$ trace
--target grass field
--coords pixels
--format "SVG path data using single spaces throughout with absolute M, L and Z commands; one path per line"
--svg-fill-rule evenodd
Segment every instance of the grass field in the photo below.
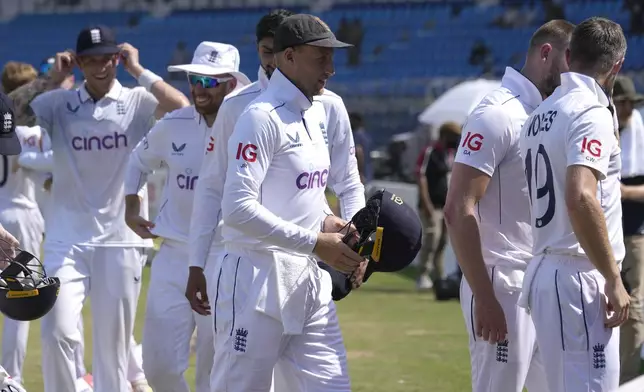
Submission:
M 443 303 L 434 301 L 432 294 L 419 294 L 415 292 L 413 281 L 405 273 L 398 275 L 385 275 L 373 276 L 367 284 L 339 303 L 340 320 L 348 352 L 349 366 L 353 391 L 360 392 L 459 392 L 466 391 L 469 386 L 469 357 L 467 351 L 467 339 L 458 302 L 454 301 Z M 31 325 L 29 345 L 24 374 L 26 387 L 29 392 L 43 392 L 40 358 L 40 322 L 35 322 Z M 91 369 L 91 348 L 89 306 L 84 309 L 85 319 L 87 368 Z M 140 343 L 145 305 L 144 294 L 140 302 L 135 336 Z M 144 290 L 149 276 L 149 268 L 145 269 Z M 192 367 L 186 376 L 192 380 L 194 376 Z

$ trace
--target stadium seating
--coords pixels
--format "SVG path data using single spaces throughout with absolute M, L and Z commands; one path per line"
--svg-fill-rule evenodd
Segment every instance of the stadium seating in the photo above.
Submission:
M 492 21 L 504 12 L 504 6 L 478 6 L 464 2 L 457 7 L 443 2 L 412 2 L 363 5 L 343 0 L 332 9 L 317 13 L 336 30 L 342 18 L 360 18 L 364 28 L 362 61 L 359 67 L 347 67 L 347 52 L 339 51 L 336 56 L 337 70 L 330 87 L 363 112 L 367 112 L 370 126 L 381 140 L 394 133 L 412 130 L 416 124 L 415 116 L 427 103 L 427 98 L 434 97 L 464 78 L 475 77 L 481 74 L 483 68 L 469 64 L 469 56 L 474 43 L 482 39 L 492 50 L 494 61 L 492 72 L 498 76 L 506 65 L 521 66 L 527 41 L 536 26 L 544 21 L 542 9 L 523 5 L 520 13 L 534 15 L 530 25 L 516 29 L 492 28 Z M 0 57 L 4 60 L 19 60 L 37 64 L 46 56 L 75 45 L 75 36 L 82 27 L 92 23 L 102 23 L 116 28 L 120 40 L 127 41 L 140 48 L 145 65 L 157 73 L 166 75 L 165 68 L 178 41 L 184 41 L 190 50 L 203 40 L 230 42 L 239 48 L 242 60 L 241 68 L 251 79 L 255 78 L 258 65 L 254 44 L 254 25 L 267 8 L 247 8 L 187 11 L 178 10 L 163 18 L 140 12 L 116 12 L 52 14 L 23 14 L 0 26 L 0 34 L 3 44 L 0 48 Z M 621 1 L 571 1 L 565 1 L 565 12 L 568 19 L 576 23 L 592 15 L 606 16 L 628 27 L 630 15 L 621 7 Z M 631 36 L 625 70 L 630 72 L 644 70 L 644 36 Z M 635 77 L 639 88 L 644 90 L 644 77 Z M 303 2 L 292 0 L 295 11 L 307 11 L 297 6 Z M 262 0 L 248 1 L 243 4 L 262 6 Z M 123 81 L 132 81 L 124 72 L 120 77 Z M 133 19 L 138 19 L 138 25 L 129 27 Z

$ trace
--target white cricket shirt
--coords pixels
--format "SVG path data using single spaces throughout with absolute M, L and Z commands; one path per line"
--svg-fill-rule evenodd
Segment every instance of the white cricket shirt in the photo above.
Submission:
M 8 156 L 2 155 L 0 158 L 0 210 L 12 208 L 26 208 L 31 209 L 38 208 L 37 197 L 37 190 L 43 182 L 43 173 L 19 165 L 19 156 Z M 30 127 L 22 126 L 17 126 L 15 132 L 21 144 L 22 150 L 22 154 L 41 154 L 43 150 L 50 149 L 50 140 L 46 132 L 43 132 L 39 126 Z
M 484 259 L 487 265 L 502 265 L 524 270 L 532 255 L 532 239 L 530 223 L 530 205 L 526 180 L 519 148 L 520 131 L 529 114 L 542 102 L 541 94 L 534 84 L 513 68 L 507 67 L 500 87 L 486 96 L 470 114 L 462 131 L 461 142 L 454 161 L 473 167 L 491 177 L 485 193 L 479 202 L 476 216 L 479 223 L 482 250 Z
M 306 255 L 311 254 L 316 243 L 321 221 L 320 211 L 324 205 L 324 194 L 329 174 L 330 158 L 321 127 L 326 117 L 323 105 L 316 101 L 312 102 L 277 69 L 273 74 L 266 90 L 246 108 L 240 117 L 228 142 L 228 165 L 222 199 L 223 237 L 227 250 L 237 247 L 277 250 Z
M 610 102 L 603 90 L 592 77 L 569 71 L 561 75 L 562 85 L 534 111 L 524 126 L 520 142 L 521 153 L 523 157 L 532 201 L 532 223 L 534 242 L 534 254 L 548 253 L 586 256 L 572 229 L 565 201 L 565 181 L 568 166 L 579 165 L 590 167 L 599 173 L 601 178 L 598 184 L 597 195 L 605 215 L 609 238 L 616 260 L 621 261 L 625 254 L 623 239 L 620 183 L 621 155 L 613 117 L 608 107 Z
M 135 148 L 130 157 L 125 176 L 125 195 L 140 194 L 147 181 L 147 175 L 157 169 L 167 167 L 167 175 L 159 210 L 155 220 L 155 226 L 150 232 L 160 237 L 187 243 L 193 204 L 193 196 L 199 177 L 205 146 L 211 130 L 202 116 L 197 113 L 193 105 L 173 111 L 157 122 L 150 131 Z
M 265 90 L 269 82 L 261 66 L 258 72 L 258 81 L 228 95 L 221 106 L 214 124 L 200 174 L 200 179 L 195 190 L 193 210 L 191 221 L 189 254 L 190 265 L 204 268 L 209 252 L 223 250 L 221 207 L 222 194 L 228 166 L 228 142 L 238 119 L 246 107 Z M 323 95 L 313 99 L 322 103 L 326 112 L 326 122 L 321 125 L 322 133 L 328 145 L 332 163 L 328 179 L 329 184 L 338 195 L 341 201 L 343 217 L 348 220 L 361 208 L 365 206 L 364 189 L 360 181 L 348 113 L 341 98 L 330 91 L 325 90 Z M 325 208 L 319 212 L 321 220 L 331 211 Z
M 44 93 L 33 100 L 31 104 L 41 126 L 50 133 L 54 163 L 52 173 L 54 179 L 51 194 L 52 210 L 47 220 L 56 224 L 56 229 L 47 232 L 46 242 L 97 246 L 151 246 L 151 240 L 143 240 L 127 227 L 124 221 L 124 180 L 125 168 L 131 151 L 151 127 L 154 121 L 154 113 L 158 103 L 154 96 L 141 87 L 130 89 L 115 81 L 110 91 L 95 103 L 83 85 L 75 90 L 59 89 Z M 143 206 L 146 213 L 147 206 Z

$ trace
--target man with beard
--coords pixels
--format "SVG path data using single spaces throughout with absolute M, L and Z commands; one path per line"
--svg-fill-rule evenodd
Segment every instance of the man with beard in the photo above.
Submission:
M 619 326 L 628 319 L 630 299 L 620 275 L 620 264 L 625 257 L 620 187 L 621 162 L 617 121 L 611 101 L 615 79 L 623 64 L 628 44 L 620 25 L 605 18 L 592 17 L 577 25 L 573 32 L 567 59 L 570 71 L 561 75 L 561 85 L 529 117 L 521 131 L 519 143 L 527 180 L 533 243 L 533 258 L 528 264 L 518 305 L 531 313 L 537 343 L 543 359 L 549 390 L 575 392 L 586 391 L 606 392 L 617 390 L 620 375 Z
M 501 87 L 488 94 L 469 116 L 463 129 L 460 144 L 452 169 L 444 214 L 454 251 L 465 278 L 461 282 L 461 305 L 469 337 L 473 391 L 521 392 L 525 386 L 531 391 L 543 391 L 547 389 L 543 375 L 543 366 L 538 355 L 534 327 L 528 313 L 516 306 L 522 285 L 524 272 L 532 253 L 532 237 L 530 231 L 530 201 L 519 146 L 521 128 L 529 115 L 558 86 L 560 72 L 567 70 L 566 53 L 574 25 L 564 20 L 553 20 L 540 27 L 531 37 L 525 64 L 521 72 L 508 67 L 503 77 Z
M 274 10 L 260 19 L 256 28 L 256 34 L 258 53 L 261 65 L 258 74 L 258 81 L 226 97 L 213 127 L 203 164 L 202 175 L 195 191 L 190 231 L 190 273 L 186 293 L 195 311 L 204 314 L 210 313 L 207 279 L 216 277 L 204 275 L 204 268 L 224 250 L 221 235 L 221 200 L 228 162 L 227 144 L 237 120 L 248 104 L 264 91 L 275 68 L 275 60 L 273 46 L 275 31 L 282 21 L 294 13 L 286 10 Z M 326 123 L 319 124 L 330 153 L 331 165 L 328 177 L 329 183 L 340 199 L 342 218 L 349 219 L 365 205 L 364 188 L 361 182 L 355 155 L 355 150 L 348 112 L 341 98 L 323 87 L 313 99 L 322 103 L 326 113 Z M 347 223 L 328 210 L 320 213 L 329 217 L 324 220 L 324 231 L 337 231 Z M 366 263 L 363 263 L 355 276 L 352 285 L 355 289 L 360 286 Z M 325 267 L 332 274 L 335 284 L 344 284 L 344 277 Z
M 224 97 L 238 86 L 248 85 L 251 81 L 238 70 L 240 60 L 238 51 L 234 46 L 213 42 L 202 42 L 196 50 L 191 64 L 169 66 L 168 71 L 183 71 L 187 73 L 194 105 L 176 110 L 158 122 L 132 152 L 126 171 L 125 183 L 126 203 L 125 219 L 129 227 L 142 238 L 161 237 L 162 243 L 152 266 L 143 336 L 143 357 L 147 379 L 155 392 L 187 392 L 191 390 L 183 376 L 189 366 L 190 340 L 193 332 L 197 327 L 195 390 L 199 392 L 210 392 L 210 373 L 214 358 L 213 323 L 212 316 L 201 315 L 193 311 L 184 293 L 188 277 L 188 238 L 193 192 L 198 181 L 204 149 Z M 145 185 L 148 173 L 166 166 L 168 180 L 163 192 L 163 204 L 153 224 L 141 216 L 139 194 Z
M 145 256 L 141 253 L 143 248 L 152 246 L 151 240 L 143 241 L 122 220 L 125 210 L 123 183 L 127 158 L 134 147 L 151 127 L 155 120 L 167 112 L 190 105 L 186 97 L 140 64 L 138 50 L 127 43 L 118 45 L 112 30 L 103 26 L 91 26 L 81 31 L 77 37 L 76 54 L 66 52 L 57 66 L 69 74 L 76 64 L 81 70 L 86 81 L 76 90 L 59 89 L 45 93 L 32 100 L 31 105 L 40 126 L 50 134 L 54 162 L 51 195 L 53 206 L 46 220 L 47 229 L 55 223 L 55 229 L 48 230 L 44 246 L 44 258 L 48 272 L 62 281 L 59 298 L 54 307 L 42 320 L 43 375 L 45 392 L 66 392 L 75 390 L 76 369 L 74 352 L 82 338 L 78 328 L 78 320 L 86 297 L 91 297 L 93 321 L 93 380 L 97 391 L 127 391 L 130 387 L 127 377 L 128 358 Z M 142 85 L 133 89 L 123 87 L 116 78 L 117 66 L 122 61 L 126 70 Z

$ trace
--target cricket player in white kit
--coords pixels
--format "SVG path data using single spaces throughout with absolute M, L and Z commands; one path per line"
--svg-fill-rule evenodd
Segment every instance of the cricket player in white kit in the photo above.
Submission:
M 246 107 L 264 91 L 275 68 L 274 43 L 275 30 L 286 17 L 293 15 L 291 11 L 280 9 L 272 11 L 261 18 L 256 27 L 256 38 L 260 65 L 257 81 L 228 95 L 222 104 L 214 124 L 202 166 L 200 178 L 195 190 L 190 232 L 190 276 L 186 294 L 192 304 L 195 311 L 205 314 L 209 312 L 207 303 L 209 299 L 207 291 L 213 287 L 207 286 L 206 281 L 217 282 L 217 276 L 204 276 L 204 267 L 213 263 L 224 252 L 221 234 L 221 203 L 228 162 L 228 141 L 238 119 Z M 365 205 L 364 188 L 360 180 L 355 153 L 354 143 L 347 111 L 341 98 L 327 89 L 323 89 L 320 95 L 315 95 L 314 100 L 322 102 L 325 108 L 326 120 L 323 129 L 330 152 L 331 164 L 328 181 L 340 200 L 342 217 L 348 220 Z M 344 224 L 342 220 L 331 217 L 325 221 L 328 231 L 341 228 Z M 366 267 L 366 262 L 355 275 L 357 279 L 354 286 L 359 286 Z M 218 212 L 214 213 L 203 213 L 214 210 Z
M 18 166 L 18 156 L 10 156 L 2 155 L 0 159 L 0 224 L 15 235 L 20 243 L 21 248 L 34 255 L 39 255 L 44 229 L 44 221 L 36 200 L 36 189 L 43 181 L 43 174 Z M 12 377 L 22 383 L 22 373 L 24 361 L 26 354 L 29 326 L 29 321 L 17 321 L 5 317 L 2 342 L 2 365 Z M 46 134 L 38 126 L 32 127 L 18 126 L 15 131 L 22 145 L 23 152 L 30 151 L 39 151 L 49 148 L 50 141 Z
M 216 346 L 211 387 L 213 392 L 234 391 L 270 391 L 273 369 L 279 363 L 288 391 L 350 391 L 345 351 L 331 294 L 331 280 L 310 257 L 315 254 L 332 267 L 347 273 L 354 272 L 363 259 L 342 242 L 342 233 L 320 233 L 324 192 L 329 171 L 329 155 L 320 124 L 324 124 L 325 114 L 322 104 L 312 100 L 333 73 L 333 48 L 349 46 L 338 41 L 328 27 L 316 17 L 309 15 L 294 15 L 285 19 L 275 33 L 274 48 L 277 66 L 266 90 L 242 113 L 228 144 L 229 161 L 222 202 L 223 236 L 227 253 L 221 261 L 213 307 Z
M 239 52 L 234 46 L 215 42 L 202 42 L 196 50 L 191 64 L 170 66 L 168 70 L 187 72 L 195 105 L 171 112 L 158 122 L 132 152 L 125 176 L 126 208 L 126 220 L 129 226 L 143 238 L 161 237 L 163 241 L 153 263 L 147 302 L 143 342 L 143 354 L 146 375 L 155 392 L 190 392 L 190 388 L 184 377 L 190 358 L 190 337 L 197 326 L 195 383 L 197 392 L 210 392 L 210 376 L 214 354 L 213 325 L 212 316 L 201 315 L 193 311 L 184 293 L 188 277 L 188 234 L 192 209 L 192 195 L 198 180 L 205 148 L 221 103 L 226 95 L 239 86 L 248 85 L 250 81 L 239 69 Z M 147 174 L 164 166 L 167 168 L 167 180 L 162 197 L 162 206 L 153 225 L 140 215 L 139 193 L 146 182 Z
M 619 351 L 619 327 L 628 318 L 629 298 L 620 277 L 620 264 L 625 254 L 622 231 L 620 180 L 621 161 L 616 120 L 610 100 L 614 80 L 623 63 L 626 50 L 626 41 L 620 25 L 606 19 L 593 17 L 579 24 L 573 32 L 568 57 L 570 71 L 561 75 L 561 86 L 532 113 L 521 131 L 520 148 L 524 162 L 530 198 L 534 256 L 527 269 L 519 305 L 530 310 L 535 327 L 537 340 L 544 362 L 550 392 L 612 392 L 618 387 L 620 374 Z
M 530 206 L 526 181 L 519 149 L 519 140 L 521 128 L 531 112 L 558 86 L 560 72 L 568 70 L 565 55 L 574 26 L 565 20 L 553 20 L 540 27 L 531 37 L 524 68 L 519 72 L 508 66 L 502 79 L 501 87 L 488 94 L 468 117 L 452 171 L 445 211 L 445 216 L 454 250 L 465 277 L 461 283 L 461 306 L 469 337 L 472 375 L 472 388 L 474 392 L 522 392 L 525 385 L 530 392 L 548 392 L 542 362 L 538 352 L 533 324 L 528 313 L 516 306 L 521 290 L 524 272 L 532 255 L 532 238 L 530 226 Z
M 137 50 L 128 44 L 117 45 L 113 33 L 104 26 L 95 26 L 82 30 L 78 37 L 76 56 L 68 55 L 65 67 L 79 66 L 86 80 L 77 90 L 54 90 L 38 96 L 31 104 L 40 124 L 50 134 L 54 159 L 52 197 L 53 208 L 48 218 L 58 223 L 56 229 L 47 233 L 44 248 L 46 265 L 49 273 L 61 279 L 60 296 L 52 311 L 43 318 L 42 330 L 43 346 L 43 373 L 46 392 L 73 392 L 76 372 L 73 356 L 74 349 L 82 338 L 77 328 L 82 306 L 88 295 L 91 299 L 93 312 L 93 365 L 94 387 L 97 392 L 128 391 L 127 371 L 128 359 L 144 258 L 141 247 L 150 246 L 129 229 L 123 219 L 125 206 L 123 184 L 125 168 L 130 152 L 150 128 L 155 119 L 168 112 L 190 104 L 187 98 L 140 65 Z M 132 89 L 123 87 L 115 78 L 119 60 L 143 87 Z
M 6 95 L 0 92 L 0 115 L 2 119 L 2 126 L 0 126 L 0 159 L 2 159 L 2 171 L 0 195 L 3 208 L 0 214 L 0 247 L 4 252 L 22 245 L 16 237 L 20 237 L 25 234 L 29 234 L 36 225 L 34 220 L 26 221 L 22 226 L 16 218 L 34 218 L 27 213 L 29 207 L 33 207 L 34 196 L 29 187 L 29 180 L 28 175 L 20 170 L 12 171 L 16 162 L 16 156 L 22 152 L 22 144 L 29 145 L 23 137 L 37 133 L 26 129 L 16 130 L 13 101 Z M 23 325 L 14 320 L 4 317 L 5 331 L 9 328 L 13 336 L 5 332 L 3 339 L 3 363 L 8 363 L 8 367 L 15 367 L 14 372 L 21 373 L 26 347 L 26 336 L 23 341 L 9 342 L 5 338 L 20 338 L 23 332 L 28 329 L 28 325 Z M 0 365 L 0 390 L 20 392 L 26 392 L 18 380 L 12 378 L 5 368 Z M 4 358 L 5 352 L 9 351 L 4 344 L 13 344 L 9 359 Z M 16 236 L 12 235 L 3 225 L 9 225 L 9 230 L 13 230 Z M 27 236 L 24 240 L 29 241 L 32 239 Z M 36 140 L 27 138 L 30 142 Z M 22 137 L 18 136 L 18 131 Z

